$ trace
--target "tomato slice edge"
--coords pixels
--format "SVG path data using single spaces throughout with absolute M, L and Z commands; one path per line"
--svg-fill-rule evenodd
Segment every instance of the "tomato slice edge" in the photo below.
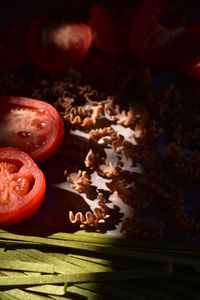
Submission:
M 17 174 L 13 174 L 17 176 L 21 174 L 21 169 L 24 168 L 33 176 L 35 180 L 32 189 L 24 196 L 20 196 L 15 192 L 13 192 L 11 186 L 9 190 L 10 201 L 5 205 L 0 202 L 0 226 L 6 226 L 18 223 L 27 219 L 34 215 L 41 206 L 44 200 L 46 188 L 46 182 L 45 177 L 43 173 L 31 158 L 28 154 L 18 149 L 10 147 L 6 148 L 0 148 L 0 162 L 5 161 L 3 162 L 8 162 L 17 161 L 21 162 L 21 168 Z M 20 201 L 14 204 L 12 201 Z M 26 172 L 23 171 L 24 175 L 27 176 Z

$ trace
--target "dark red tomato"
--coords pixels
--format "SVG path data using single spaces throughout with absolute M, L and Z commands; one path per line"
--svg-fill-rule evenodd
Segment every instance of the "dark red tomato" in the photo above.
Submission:
M 46 186 L 45 178 L 43 173 L 34 162 L 29 155 L 22 151 L 14 148 L 1 148 L 0 151 L 0 226 L 5 226 L 14 224 L 29 218 L 34 215 L 41 205 L 44 199 L 45 194 Z
M 38 17 L 31 23 L 28 30 L 27 39 L 27 45 L 28 51 L 32 59 L 39 67 L 48 71 L 65 71 L 68 67 L 73 66 L 79 65 L 86 56 L 91 48 L 92 42 L 92 37 L 91 28 L 84 23 L 79 23 L 71 22 L 59 24 L 53 24 L 48 20 L 44 17 Z
M 194 58 L 193 59 L 191 58 L 185 61 L 181 64 L 181 66 L 186 73 L 192 78 L 197 79 L 199 80 L 200 78 L 200 51 L 199 54 Z
M 114 60 L 108 56 L 98 50 L 99 49 L 93 48 L 89 53 L 86 58 L 81 65 L 81 67 L 91 75 L 96 77 L 100 77 L 106 73 L 111 67 L 113 64 L 115 60 Z
M 188 56 L 185 60 L 180 63 L 180 65 L 188 75 L 192 78 L 197 79 L 199 80 L 200 78 L 200 23 L 196 22 L 194 23 L 192 23 L 189 28 L 189 32 L 191 37 L 193 48 L 193 50 L 192 55 Z
M 187 22 L 184 18 L 176 14 L 172 6 L 165 0 L 143 0 L 133 16 L 130 26 L 129 40 L 132 53 L 138 61 L 151 66 L 163 66 L 171 64 L 175 64 L 181 61 L 191 53 L 190 37 L 189 35 Z
M 45 102 L 29 98 L 9 96 L 0 96 L 0 103 L 1 107 L 0 114 L 0 147 L 13 147 L 18 148 L 29 154 L 33 159 L 34 161 L 39 162 L 43 161 L 50 157 L 58 148 L 62 141 L 64 133 L 64 125 L 61 116 L 53 106 Z
M 24 64 L 27 58 L 26 43 L 26 33 L 25 29 L 22 25 L 13 23 L 3 27 L 0 31 L 0 71 L 11 71 L 16 69 Z
M 108 8 L 104 2 L 99 3 L 95 3 L 91 5 L 89 12 L 89 25 L 91 26 L 93 34 L 93 41 L 97 48 L 105 54 L 113 58 L 121 58 L 125 57 L 130 54 L 129 44 L 128 41 L 128 37 L 129 19 L 125 11 L 117 9 L 112 8 Z
M 200 22 L 195 22 L 191 24 L 189 28 L 189 32 L 191 37 L 196 49 L 200 51 Z

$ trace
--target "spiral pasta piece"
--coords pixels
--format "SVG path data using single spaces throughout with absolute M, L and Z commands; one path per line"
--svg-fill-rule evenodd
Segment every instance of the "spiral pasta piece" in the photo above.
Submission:
M 88 211 L 84 214 L 81 212 L 77 212 L 75 215 L 71 210 L 69 213 L 69 218 L 72 224 L 80 224 L 80 228 L 85 229 L 83 228 L 92 227 L 96 227 L 99 221 L 105 218 L 109 209 L 107 205 L 106 206 L 106 201 L 102 193 L 98 193 L 97 199 L 98 198 L 99 199 L 98 203 L 99 207 L 95 207 L 93 210 L 93 213 L 92 211 Z

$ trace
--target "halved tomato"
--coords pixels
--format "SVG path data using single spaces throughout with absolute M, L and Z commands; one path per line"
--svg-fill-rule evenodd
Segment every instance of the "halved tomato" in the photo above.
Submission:
M 46 18 L 41 16 L 35 19 L 30 25 L 28 30 L 27 39 L 27 48 L 30 55 L 33 61 L 41 68 L 48 71 L 65 71 L 68 67 L 73 66 L 73 67 L 79 65 L 86 56 L 91 48 L 92 42 L 92 35 L 90 27 L 84 23 L 69 22 L 58 24 L 54 24 Z
M 13 147 L 18 148 L 27 153 L 38 163 L 47 159 L 56 151 L 62 142 L 64 133 L 64 125 L 61 117 L 57 110 L 52 105 L 45 102 L 29 98 L 9 96 L 0 96 L 0 103 L 1 107 L 0 114 L 0 147 Z
M 195 22 L 191 23 L 191 24 L 189 28 L 189 32 L 191 37 L 194 42 L 195 47 L 199 49 L 200 51 L 200 22 Z
M 45 178 L 43 173 L 34 162 L 29 155 L 22 151 L 14 148 L 1 148 L 0 151 L 0 226 L 6 226 L 14 224 L 20 222 L 33 216 L 40 207 L 43 202 L 45 194 L 46 187 L 46 183 Z
M 165 0 L 143 0 L 135 12 L 130 25 L 129 39 L 131 50 L 136 59 L 142 63 L 151 66 L 162 66 L 179 63 L 181 61 L 191 53 L 191 43 L 187 21 L 186 19 L 179 15 L 177 13 L 171 4 Z
M 98 3 L 93 3 L 89 10 L 89 20 L 88 22 L 92 29 L 93 37 L 93 41 L 97 48 L 105 54 L 113 58 L 123 58 L 131 54 L 130 53 L 128 38 L 129 24 L 129 16 L 132 12 L 131 10 L 119 9 L 116 4 L 116 7 L 109 8 L 105 1 L 101 1 Z
M 6 26 L 2 27 L 0 31 L 0 71 L 11 71 L 16 69 L 24 64 L 27 58 L 26 41 L 26 32 L 24 27 L 20 24 L 15 23 L 11 23 Z
M 190 56 L 182 62 L 181 63 L 180 65 L 185 72 L 192 78 L 199 80 L 200 78 L 200 22 L 196 22 L 191 24 L 189 30 L 191 38 L 193 42 L 193 52 L 191 56 Z

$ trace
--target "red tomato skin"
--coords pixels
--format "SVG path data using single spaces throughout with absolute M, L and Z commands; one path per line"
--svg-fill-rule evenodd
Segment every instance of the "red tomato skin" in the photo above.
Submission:
M 191 24 L 189 28 L 189 32 L 192 39 L 197 49 L 198 48 L 200 51 L 200 22 L 195 22 Z
M 103 53 L 111 57 L 111 58 L 118 59 L 126 57 L 130 55 L 130 52 L 128 38 L 129 19 L 127 15 L 123 12 L 115 14 L 115 12 L 109 12 L 106 8 L 105 2 L 101 2 L 92 4 L 89 10 L 89 20 L 88 22 L 92 29 L 93 35 L 93 41 L 96 47 Z
M 184 61 L 181 61 L 179 65 L 191 78 L 199 80 L 200 78 L 200 23 L 198 22 L 193 22 L 195 23 L 191 23 L 189 27 L 189 31 L 191 39 L 192 42 L 191 42 L 193 49 L 193 51 L 191 55 L 187 57 Z
M 187 21 L 186 19 L 179 15 L 171 22 L 170 17 L 173 13 L 173 8 L 167 1 L 161 0 L 143 0 L 134 14 L 130 25 L 129 36 L 129 42 L 132 53 L 137 60 L 144 64 L 155 67 L 160 67 L 168 65 L 176 64 L 185 57 L 191 53 L 190 40 Z
M 200 80 L 200 53 L 198 54 L 196 58 L 188 60 L 184 62 L 180 65 L 185 72 L 192 78 L 198 80 Z
M 26 32 L 25 28 L 21 25 L 16 23 L 10 23 L 10 24 L 0 30 L 0 54 L 1 52 L 0 61 L 0 71 L 7 72 L 13 71 L 15 70 L 24 64 L 27 58 L 26 41 Z
M 112 57 L 106 55 L 99 50 L 95 48 L 93 48 L 89 53 L 86 58 L 81 65 L 81 66 L 83 70 L 88 72 L 88 73 L 96 78 L 99 77 L 103 76 L 112 66 L 114 64 L 115 60 L 111 58 Z
M 22 196 L 15 194 L 14 195 L 12 190 L 9 191 L 11 200 L 7 205 L 1 203 L 1 198 L 0 201 L 0 226 L 7 226 L 15 224 L 25 220 L 31 217 L 38 211 L 42 204 L 44 200 L 46 189 L 46 182 L 45 177 L 43 173 L 34 162 L 28 154 L 18 149 L 9 147 L 7 148 L 0 148 L 0 164 L 2 161 L 7 162 L 20 162 L 24 171 L 20 173 L 20 177 L 24 175 L 28 177 L 34 178 L 34 184 L 32 188 L 26 195 Z M 13 179 L 17 178 L 17 173 L 13 175 Z
M 50 33 L 52 28 L 52 35 L 54 26 L 50 27 L 48 24 L 48 20 L 44 17 L 40 16 L 33 20 L 29 27 L 27 35 L 27 46 L 28 52 L 35 64 L 42 69 L 52 72 L 66 71 L 69 67 L 73 67 L 77 66 L 81 63 L 88 53 L 92 45 L 92 35 L 91 28 L 87 24 L 83 23 L 69 22 L 61 25 L 55 29 L 55 36 L 57 44 L 53 42 L 53 37 L 48 39 L 48 33 L 50 37 Z M 66 30 L 66 36 L 64 33 Z
M 6 107 L 10 105 L 14 107 L 22 108 L 22 110 L 27 108 L 30 109 L 36 109 L 44 110 L 48 114 L 46 118 L 47 118 L 49 128 L 47 134 L 48 132 L 48 138 L 46 142 L 42 146 L 37 149 L 33 149 L 27 150 L 24 148 L 22 143 L 17 141 L 16 144 L 13 144 L 14 140 L 10 141 L 10 144 L 1 145 L 1 139 L 0 142 L 0 146 L 3 147 L 9 147 L 9 146 L 21 149 L 23 151 L 27 152 L 32 158 L 35 162 L 39 163 L 44 161 L 51 157 L 57 150 L 60 146 L 63 140 L 64 134 L 64 124 L 61 116 L 55 108 L 50 104 L 46 102 L 30 98 L 23 97 L 7 96 L 0 96 L 0 101 L 1 105 Z M 26 130 L 25 126 L 22 130 Z M 0 123 L 1 126 L 1 120 Z M 48 120 L 49 117 L 49 122 Z M 6 123 L 5 126 L 6 128 Z

